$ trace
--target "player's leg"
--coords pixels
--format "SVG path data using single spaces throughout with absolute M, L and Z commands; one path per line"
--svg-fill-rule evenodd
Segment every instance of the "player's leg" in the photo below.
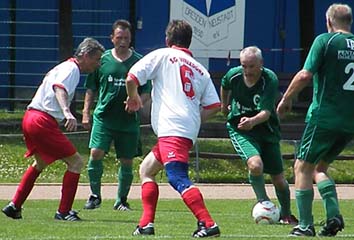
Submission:
M 317 163 L 314 173 L 314 179 L 317 184 L 318 190 L 320 194 L 323 201 L 323 205 L 326 213 L 326 223 L 324 227 L 320 230 L 319 235 L 322 236 L 335 236 L 339 230 L 340 232 L 344 227 L 344 221 L 342 216 L 340 213 L 337 193 L 334 180 L 330 178 L 330 177 L 327 171 L 329 166 L 345 147 L 352 139 L 352 134 L 342 134 L 334 132 L 331 138 L 332 140 L 335 139 L 332 144 L 332 145 L 328 147 L 327 155 L 323 156 L 322 160 Z
M 13 199 L 15 208 L 20 211 L 22 205 L 28 196 L 32 189 L 36 180 L 41 172 L 46 166 L 63 157 L 71 155 L 76 152 L 76 150 L 59 128 L 57 121 L 47 113 L 35 110 L 27 110 L 22 121 L 22 129 L 27 149 L 25 157 L 35 156 L 35 163 L 27 169 L 19 185 L 19 187 Z M 14 217 L 20 218 L 20 214 Z
M 326 223 L 319 232 L 319 236 L 335 236 L 339 230 L 340 232 L 344 227 L 344 219 L 340 213 L 337 193 L 336 191 L 335 182 L 328 176 L 327 172 L 329 164 L 321 161 L 316 165 L 314 176 L 315 181 L 317 184 L 318 190 L 321 196 L 326 215 Z
M 269 198 L 266 192 L 265 186 L 265 182 L 263 172 L 263 164 L 262 160 L 259 155 L 257 155 L 250 157 L 247 161 L 247 165 L 249 172 L 249 176 L 248 174 L 249 179 L 249 183 L 250 183 L 256 195 L 256 197 L 258 201 L 263 200 L 269 200 Z
M 133 159 L 121 158 L 120 159 L 120 166 L 118 172 L 118 188 L 116 200 L 114 204 L 114 205 L 113 209 L 123 211 L 131 210 L 128 201 L 127 203 L 127 199 L 133 180 Z
M 77 212 L 73 211 L 72 208 L 78 185 L 81 171 L 84 164 L 82 158 L 76 151 L 74 154 L 68 157 L 62 159 L 67 165 L 67 169 L 63 176 L 62 187 L 61 193 L 62 193 L 60 202 L 58 210 L 55 215 L 55 219 L 59 220 L 74 221 L 82 220 L 77 216 Z
M 90 185 L 91 193 L 88 200 L 85 204 L 84 209 L 94 209 L 100 207 L 101 201 L 101 180 L 103 173 L 103 160 L 105 153 L 109 151 L 112 138 L 111 130 L 105 128 L 102 122 L 99 122 L 94 119 L 93 126 L 91 132 L 89 145 L 90 151 L 90 156 L 88 162 L 87 169 Z
M 262 158 L 264 166 L 264 173 L 270 174 L 272 183 L 275 187 L 275 191 L 280 207 L 280 223 L 286 224 L 297 225 L 298 221 L 294 215 L 293 216 L 291 212 L 290 191 L 288 183 L 284 176 L 283 161 L 280 149 L 280 145 L 279 142 L 275 143 L 263 142 L 261 146 L 262 148 Z
M 256 195 L 257 201 L 264 200 L 270 200 L 266 192 L 263 171 L 263 162 L 260 156 L 260 150 L 259 152 L 260 147 L 257 142 L 248 136 L 244 136 L 236 131 L 235 131 L 234 127 L 227 123 L 227 128 L 231 142 L 235 150 L 239 155 L 244 163 L 246 164 L 249 172 L 248 175 L 249 181 Z
M 117 132 L 114 136 L 114 142 L 116 154 L 117 159 L 120 159 L 120 164 L 117 175 L 118 179 L 118 188 L 116 200 L 113 209 L 123 211 L 130 210 L 129 203 L 128 205 L 127 199 L 133 180 L 133 157 L 138 156 L 139 132 L 135 133 Z
M 283 224 L 298 225 L 298 221 L 296 217 L 292 214 L 291 209 L 290 191 L 288 183 L 283 174 L 283 173 L 275 175 L 271 175 L 271 180 L 275 188 L 275 192 L 280 206 L 280 217 L 279 221 Z
M 132 235 L 154 235 L 154 222 L 156 209 L 159 193 L 158 186 L 156 182 L 155 177 L 159 171 L 163 169 L 163 165 L 156 159 L 155 154 L 159 154 L 154 150 L 148 154 L 144 159 L 140 166 L 139 171 L 141 183 L 141 195 L 143 210 L 142 215 L 139 221 L 138 225 Z
M 192 235 L 197 235 L 202 234 L 201 237 L 204 236 L 201 231 L 204 230 L 205 234 L 209 234 L 211 237 L 210 229 L 215 229 L 215 234 L 211 235 L 219 235 L 219 230 L 217 226 L 211 216 L 206 206 L 202 195 L 199 189 L 196 187 L 194 185 L 189 178 L 188 173 L 189 164 L 184 162 L 178 161 L 172 161 L 165 164 L 166 175 L 167 175 L 170 185 L 177 191 L 178 191 L 187 207 L 188 207 L 196 218 L 198 222 L 198 230 Z
M 312 204 L 314 196 L 314 193 L 312 181 L 312 176 L 314 169 L 314 164 L 306 162 L 302 160 L 297 159 L 295 163 L 294 169 L 295 175 L 295 191 L 296 203 L 298 212 L 299 220 L 299 228 L 295 227 L 291 233 L 291 235 L 302 236 L 315 236 L 315 233 L 313 225 Z
M 210 215 L 208 209 L 207 209 L 202 195 L 199 189 L 195 187 L 189 178 L 188 172 L 189 164 L 188 165 L 189 157 L 189 151 L 192 146 L 192 140 L 180 137 L 166 137 L 164 138 L 159 138 L 159 149 L 161 160 L 165 166 L 166 174 L 170 184 L 175 190 L 179 192 L 184 202 L 196 218 L 198 222 L 198 229 L 193 234 L 194 237 L 203 237 L 220 236 L 220 229 Z
M 314 223 L 312 212 L 312 205 L 314 196 L 313 183 L 313 175 L 316 164 L 325 153 L 327 149 L 329 139 L 324 134 L 325 132 L 321 130 L 318 126 L 308 123 L 304 131 L 301 143 L 297 155 L 298 158 L 295 162 L 294 168 L 295 178 L 295 194 L 299 220 L 299 227 L 294 228 L 290 235 L 301 236 L 315 236 Z
M 3 213 L 9 217 L 16 219 L 18 219 L 22 218 L 21 210 L 22 206 L 32 190 L 34 186 L 34 184 L 36 180 L 39 176 L 40 174 L 47 165 L 40 157 L 40 156 L 35 154 L 35 159 L 34 163 L 30 166 L 28 168 L 23 175 L 22 178 L 10 203 L 2 209 Z
M 84 209 L 94 209 L 100 207 L 102 199 L 101 196 L 101 180 L 103 173 L 103 160 L 105 153 L 105 151 L 98 148 L 91 148 L 90 151 L 90 156 L 88 162 L 87 169 L 89 180 L 91 193 L 87 201 L 84 206 Z
M 320 161 L 316 166 L 314 173 L 314 179 L 317 185 L 319 192 L 321 196 L 322 197 L 327 219 L 328 219 L 340 214 L 337 194 L 334 181 L 331 179 L 327 172 L 329 165 L 329 163 L 322 161 Z

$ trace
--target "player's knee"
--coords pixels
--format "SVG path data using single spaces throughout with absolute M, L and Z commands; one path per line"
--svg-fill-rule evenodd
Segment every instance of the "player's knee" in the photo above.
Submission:
M 90 151 L 90 156 L 92 160 L 102 160 L 104 158 L 105 152 L 106 151 L 96 148 L 92 148 Z
M 263 164 L 262 160 L 258 157 L 252 157 L 247 161 L 247 165 L 250 172 L 254 175 L 259 175 L 263 173 Z
M 166 173 L 170 185 L 177 191 L 181 194 L 186 189 L 193 185 L 188 176 L 188 165 L 187 163 L 177 162 L 171 162 L 165 165 Z
M 84 162 L 81 156 L 78 153 L 71 157 L 66 161 L 68 166 L 68 170 L 72 172 L 78 173 L 82 173 L 81 172 L 84 166 Z

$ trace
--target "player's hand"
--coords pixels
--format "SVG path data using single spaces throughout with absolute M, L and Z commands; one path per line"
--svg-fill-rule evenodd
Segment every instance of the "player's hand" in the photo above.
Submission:
M 247 131 L 251 130 L 254 126 L 254 120 L 253 122 L 252 118 L 244 117 L 242 117 L 239 122 L 237 128 L 238 126 L 238 129 Z
M 139 109 L 143 107 L 143 105 L 141 99 L 139 95 L 135 95 L 137 96 L 129 97 L 128 95 L 126 102 L 125 100 L 126 107 L 125 105 L 125 110 L 130 113 L 138 111 Z
M 77 129 L 77 121 L 75 117 L 71 114 L 66 116 L 66 121 L 64 125 L 64 127 L 65 127 L 67 131 L 76 131 Z
M 287 100 L 283 98 L 282 98 L 278 104 L 277 109 L 278 110 L 276 110 L 279 117 L 282 118 L 285 116 L 285 113 L 290 112 L 292 108 L 292 102 L 291 100 Z
M 89 130 L 91 129 L 91 118 L 90 113 L 84 113 L 83 111 L 82 120 L 82 125 L 84 129 Z

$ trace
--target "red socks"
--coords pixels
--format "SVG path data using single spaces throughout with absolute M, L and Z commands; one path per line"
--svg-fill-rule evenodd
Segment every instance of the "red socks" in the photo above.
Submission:
M 182 199 L 198 220 L 199 221 L 204 221 L 206 225 L 206 227 L 210 227 L 215 224 L 214 223 L 205 205 L 202 195 L 199 190 L 199 189 L 195 187 L 192 187 L 188 189 L 182 194 Z
M 63 178 L 62 189 L 62 195 L 59 210 L 60 213 L 67 213 L 71 210 L 76 192 L 79 180 L 80 174 L 75 173 L 66 171 Z M 29 166 L 22 178 L 18 186 L 15 194 L 12 201 L 17 209 L 20 209 L 23 204 L 29 195 L 33 188 L 36 180 L 40 174 L 33 166 Z
M 62 194 L 60 203 L 58 211 L 61 213 L 68 213 L 72 208 L 79 181 L 80 175 L 81 174 L 70 172 L 71 171 L 66 171 L 63 178 L 62 187 Z
M 40 174 L 40 172 L 36 170 L 33 166 L 29 166 L 25 173 L 24 173 L 20 182 L 18 186 L 15 194 L 12 200 L 12 201 L 17 209 L 20 209 L 23 204 L 29 195 L 33 188 L 34 184 L 36 180 Z
M 142 185 L 141 190 L 142 203 L 143 209 L 143 213 L 140 220 L 139 224 L 140 228 L 145 226 L 149 223 L 153 223 L 154 222 L 156 209 L 159 193 L 158 185 L 154 182 L 146 182 Z

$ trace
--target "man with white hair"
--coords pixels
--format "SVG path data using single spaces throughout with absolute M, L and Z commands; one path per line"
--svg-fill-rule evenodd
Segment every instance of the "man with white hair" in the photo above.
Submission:
M 275 103 L 279 94 L 278 87 L 278 80 L 276 74 L 268 68 L 263 67 L 263 59 L 261 50 L 255 46 L 251 46 L 243 49 L 240 54 L 240 61 L 241 65 L 230 69 L 222 79 L 221 94 L 221 111 L 228 116 L 227 127 L 231 141 L 235 149 L 247 166 L 249 171 L 249 181 L 256 195 L 257 201 L 269 200 L 265 187 L 264 172 L 270 175 L 280 206 L 280 217 L 279 221 L 284 224 L 290 224 L 295 225 L 298 223 L 296 218 L 291 214 L 290 203 L 290 192 L 288 183 L 284 176 L 283 161 L 280 150 L 280 132 L 279 121 L 275 109 Z

